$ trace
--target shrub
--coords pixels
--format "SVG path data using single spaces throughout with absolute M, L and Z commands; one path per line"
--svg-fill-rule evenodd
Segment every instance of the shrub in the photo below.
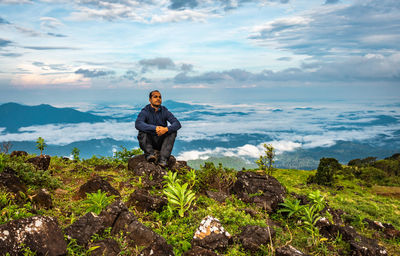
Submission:
M 97 214 L 97 215 L 111 203 L 115 197 L 114 195 L 110 196 L 107 196 L 107 193 L 102 191 L 100 189 L 95 193 L 87 193 L 87 199 L 82 202 L 86 204 L 87 204 L 86 213 L 89 212 L 93 212 Z
M 396 176 L 400 175 L 400 162 L 395 160 L 377 160 L 372 166 L 376 168 L 380 169 L 386 173 L 386 174 Z
M 377 158 L 375 157 L 367 157 L 363 159 L 354 159 L 349 161 L 348 164 L 350 166 L 364 167 L 367 166 L 371 165 L 375 162 Z
M 5 158 L 3 153 L 0 153 L 0 172 L 2 172 L 5 166 Z
M 74 160 L 78 161 L 81 159 L 79 158 L 80 150 L 78 148 L 74 147 L 72 150 L 71 154 Z
M 143 153 L 143 152 L 140 148 L 129 150 L 128 151 L 125 147 L 121 146 L 122 150 L 118 151 L 117 150 L 114 154 L 114 158 L 115 158 L 124 162 L 126 162 L 131 158 L 136 155 L 144 154 Z
M 220 191 L 228 191 L 231 186 L 236 180 L 236 173 L 237 173 L 234 169 L 224 168 L 220 163 L 217 168 L 212 162 L 206 162 L 197 172 L 197 178 L 198 182 L 193 186 L 198 190 L 204 191 L 212 189 L 216 189 Z
M 317 169 L 317 174 L 316 172 L 315 176 L 310 176 L 307 181 L 309 183 L 316 183 L 320 185 L 331 186 L 333 185 L 336 172 L 342 169 L 341 165 L 340 164 L 336 159 L 332 158 L 321 158 L 320 161 L 319 165 Z
M 387 176 L 385 172 L 380 169 L 373 167 L 365 167 L 360 169 L 361 172 L 360 177 L 363 180 L 369 183 L 376 183 L 383 179 Z
M 47 145 L 42 137 L 39 137 L 36 142 L 37 143 L 36 147 L 40 150 L 40 155 L 42 156 L 43 154 L 42 153 L 45 147 L 47 147 Z
M 274 162 L 275 155 L 275 151 L 272 145 L 270 144 L 263 144 L 265 155 L 266 156 L 260 156 L 256 163 L 259 167 L 262 170 L 268 175 L 272 175 L 273 172 L 275 168 L 272 166 L 275 161 Z

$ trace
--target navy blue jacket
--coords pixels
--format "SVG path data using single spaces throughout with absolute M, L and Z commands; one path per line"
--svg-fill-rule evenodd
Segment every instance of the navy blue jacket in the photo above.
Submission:
M 164 106 L 160 106 L 160 107 L 156 113 L 155 109 L 149 104 L 142 109 L 137 118 L 135 124 L 135 128 L 140 131 L 148 133 L 156 134 L 156 126 L 168 127 L 168 133 L 175 132 L 181 128 L 181 125 L 177 118 Z M 171 124 L 167 126 L 167 120 Z

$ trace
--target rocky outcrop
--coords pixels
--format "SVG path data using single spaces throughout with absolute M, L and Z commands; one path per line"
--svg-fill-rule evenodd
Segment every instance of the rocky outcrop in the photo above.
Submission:
M 92 235 L 96 234 L 105 229 L 103 217 L 96 215 L 95 213 L 89 212 L 80 218 L 72 224 L 65 229 L 65 233 L 69 239 L 76 239 L 76 242 L 80 245 L 86 245 L 89 241 Z
M 267 176 L 253 172 L 248 171 L 248 172 L 241 171 L 237 173 L 237 180 L 234 184 L 232 188 L 232 193 L 236 194 L 240 199 L 247 203 L 254 203 L 259 206 L 264 208 L 270 213 L 276 211 L 278 207 L 279 203 L 283 202 L 286 195 L 285 189 L 275 178 L 271 176 Z
M 128 206 L 135 206 L 137 210 L 142 211 L 154 211 L 161 212 L 163 207 L 167 204 L 168 200 L 160 196 L 152 195 L 147 191 L 149 190 L 142 189 L 138 189 L 131 194 L 127 203 Z
M 222 203 L 227 199 L 229 195 L 223 191 L 208 191 L 207 189 L 206 194 L 208 197 L 213 199 L 221 203 Z
M 37 255 L 45 255 L 52 256 L 65 255 L 67 252 L 67 245 L 64 239 L 64 236 L 59 227 L 56 219 L 49 217 L 39 216 L 29 218 L 14 220 L 0 226 L 0 252 L 7 252 L 12 256 L 22 255 L 21 249 L 23 244 L 25 248 L 28 248 Z
M 400 231 L 395 228 L 392 224 L 388 223 L 383 223 L 378 221 L 374 221 L 367 218 L 366 217 L 363 221 L 367 223 L 369 228 L 372 229 L 379 231 L 382 231 L 387 239 L 393 239 L 400 238 Z
M 240 235 L 239 234 L 239 239 L 241 242 L 244 248 L 249 250 L 252 251 L 257 251 L 260 247 L 261 245 L 265 245 L 272 240 L 272 239 L 275 235 L 276 231 L 271 227 L 264 227 L 248 225 L 244 227 L 242 227 L 242 231 Z
M 31 158 L 28 159 L 27 162 L 32 164 L 36 166 L 37 169 L 42 170 L 47 170 L 50 164 L 51 158 L 49 155 L 42 155 L 40 156 L 39 156 Z
M 116 189 L 112 187 L 110 183 L 103 178 L 99 176 L 97 176 L 91 179 L 80 187 L 78 193 L 77 192 L 78 197 L 82 198 L 86 198 L 86 193 L 95 193 L 99 190 L 106 192 L 108 196 L 113 195 L 120 196 L 120 194 Z
M 6 167 L 4 171 L 0 173 L 0 185 L 4 187 L 10 192 L 17 194 L 21 191 L 21 192 L 26 193 L 26 187 L 16 175 L 15 171 L 10 168 Z
M 322 218 L 316 223 L 320 231 L 320 234 L 328 238 L 334 239 L 338 233 L 342 236 L 342 240 L 348 242 L 350 245 L 350 250 L 352 251 L 352 255 L 373 256 L 384 256 L 389 255 L 384 247 L 380 246 L 376 240 L 368 238 L 357 233 L 355 229 L 351 226 L 334 224 L 330 223 L 326 218 Z
M 231 235 L 226 231 L 224 229 L 218 219 L 211 216 L 207 216 L 202 220 L 200 225 L 196 231 L 193 238 L 192 243 L 192 247 L 198 246 L 210 250 L 215 250 L 222 251 L 226 249 L 231 239 Z

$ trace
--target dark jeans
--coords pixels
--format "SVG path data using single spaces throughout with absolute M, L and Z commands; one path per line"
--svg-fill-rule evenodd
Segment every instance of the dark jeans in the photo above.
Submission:
M 139 133 L 137 137 L 138 139 L 140 148 L 144 151 L 146 157 L 147 156 L 153 154 L 154 154 L 155 149 L 156 150 L 160 151 L 160 160 L 168 160 L 171 154 L 177 134 L 177 132 L 169 133 L 167 133 L 161 136 L 154 135 L 152 134 L 139 131 Z

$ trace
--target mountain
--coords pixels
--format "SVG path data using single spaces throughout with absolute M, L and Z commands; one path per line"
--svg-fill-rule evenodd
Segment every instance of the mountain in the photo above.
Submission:
M 90 123 L 101 122 L 108 119 L 112 119 L 111 117 L 103 116 L 99 116 L 87 113 L 81 112 L 71 108 L 58 108 L 45 104 L 34 106 L 28 106 L 15 103 L 6 103 L 0 106 L 0 127 L 5 127 L 8 132 L 17 132 L 18 128 L 36 125 L 68 123 L 75 123 L 88 122 Z

